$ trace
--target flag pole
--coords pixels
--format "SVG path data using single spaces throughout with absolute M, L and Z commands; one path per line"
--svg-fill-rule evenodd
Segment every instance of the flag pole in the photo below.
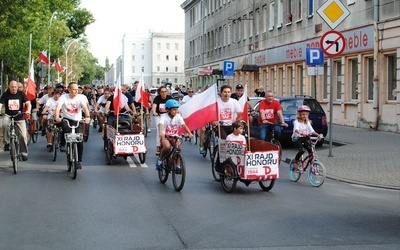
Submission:
M 247 116 L 247 120 L 246 122 L 247 126 L 248 144 L 247 142 L 248 146 L 249 147 L 247 147 L 249 151 L 251 151 L 250 144 L 250 118 L 248 113 Z M 246 83 L 245 85 L 244 92 L 245 101 L 246 103 L 248 98 L 247 93 L 247 87 L 248 87 Z M 244 112 L 248 112 L 248 110 L 244 110 Z M 248 107 L 246 104 L 245 107 Z

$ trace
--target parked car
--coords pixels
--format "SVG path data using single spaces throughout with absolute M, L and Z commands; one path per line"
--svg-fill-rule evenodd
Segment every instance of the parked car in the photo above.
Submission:
M 284 120 L 289 126 L 287 127 L 283 127 L 282 136 L 280 140 L 282 142 L 287 142 L 291 140 L 291 136 L 293 132 L 293 122 L 296 118 L 297 112 L 297 108 L 301 105 L 306 105 L 310 107 L 311 111 L 309 115 L 309 118 L 314 129 L 317 133 L 322 134 L 326 137 L 328 130 L 326 115 L 322 107 L 317 100 L 309 96 L 303 95 L 297 95 L 293 97 L 273 97 L 279 101 L 282 107 L 282 111 Z M 250 126 L 250 135 L 253 137 L 259 138 L 258 117 L 259 109 L 259 104 L 261 100 L 266 99 L 262 97 L 249 97 L 250 101 L 254 108 L 255 112 L 253 116 L 253 120 Z M 319 146 L 323 144 L 323 138 L 318 144 Z

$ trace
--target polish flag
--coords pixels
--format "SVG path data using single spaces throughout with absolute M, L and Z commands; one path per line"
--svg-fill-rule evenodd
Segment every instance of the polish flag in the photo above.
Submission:
M 144 81 L 143 74 L 141 74 L 141 78 L 135 92 L 135 102 L 140 103 L 145 107 L 148 108 L 150 108 L 149 98 L 150 98 L 151 93 L 144 90 Z
M 66 69 L 65 68 L 61 66 L 60 60 L 58 58 L 58 61 L 54 61 L 53 66 L 58 72 L 62 72 Z
M 36 85 L 34 81 L 34 72 L 33 59 L 31 65 L 28 76 L 28 80 L 27 85 L 25 92 L 25 93 L 30 101 L 36 98 Z
M 113 100 L 114 113 L 117 117 L 118 116 L 121 109 L 127 104 L 128 100 L 128 98 L 122 93 L 121 86 L 121 80 L 120 75 L 117 80 L 116 86 L 114 91 Z
M 199 94 L 193 96 L 191 100 L 180 107 L 179 111 L 185 122 L 191 131 L 198 129 L 204 126 L 208 123 L 218 120 L 218 115 L 217 94 L 216 83 L 206 90 Z M 180 129 L 179 133 L 182 134 L 187 133 L 181 129 Z
M 242 96 L 238 101 L 242 110 L 242 120 L 248 123 L 249 119 L 248 110 L 247 86 L 246 84 L 244 87 L 244 92 Z
M 49 64 L 49 60 L 47 56 L 47 52 L 46 51 L 42 51 L 38 56 L 40 61 L 41 62 L 47 65 Z

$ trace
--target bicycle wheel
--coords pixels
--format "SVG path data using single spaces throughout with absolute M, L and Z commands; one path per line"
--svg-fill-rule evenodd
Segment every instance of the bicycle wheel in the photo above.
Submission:
M 326 172 L 325 167 L 322 163 L 318 162 L 314 162 L 310 168 L 309 171 L 309 180 L 311 184 L 315 187 L 318 187 L 322 185 L 323 184 L 326 177 Z
M 27 135 L 27 145 L 30 145 L 31 141 L 32 141 L 31 130 L 30 122 L 28 120 L 24 120 L 26 121 Z
M 194 145 L 197 145 L 198 139 L 198 135 L 197 131 L 194 131 Z
M 77 157 L 77 144 L 75 143 L 73 143 L 71 149 L 71 175 L 72 179 L 76 179 L 77 175 L 77 167 L 76 165 L 78 160 Z
M 158 175 L 160 182 L 161 183 L 163 184 L 168 180 L 169 172 L 167 169 L 167 167 L 164 163 L 165 163 L 165 160 L 163 160 L 163 165 L 161 169 L 158 170 Z
M 113 153 L 113 145 L 111 141 L 112 140 L 107 140 L 107 150 L 105 151 L 106 157 L 106 161 L 107 165 L 110 165 L 112 163 Z
M 270 191 L 273 187 L 275 182 L 275 179 L 271 179 L 273 180 L 268 180 L 260 181 L 259 184 L 262 190 L 266 191 Z
M 222 163 L 221 183 L 222 186 L 225 192 L 230 193 L 235 189 L 238 180 L 237 177 L 236 167 L 235 164 L 229 159 Z
M 71 172 L 72 163 L 71 158 L 71 148 L 69 144 L 69 142 L 66 146 L 66 150 L 67 166 L 67 171 L 70 172 Z
M 292 159 L 289 164 L 289 174 L 290 178 L 293 182 L 297 182 L 300 178 L 301 176 L 301 172 L 295 167 L 294 166 L 294 161 L 296 160 Z
M 144 164 L 146 160 L 146 153 L 139 153 L 139 159 L 141 164 Z
M 148 134 L 148 127 L 147 116 L 144 114 L 142 118 L 143 120 L 143 133 L 146 138 Z
M 204 159 L 205 157 L 206 159 L 207 153 L 207 152 L 209 149 L 210 139 L 208 135 L 206 133 L 206 136 L 203 143 L 203 148 L 204 150 L 202 154 Z
M 172 172 L 172 178 L 174 189 L 179 192 L 180 191 L 181 191 L 184 186 L 185 182 L 186 172 L 184 160 L 181 154 L 177 153 L 174 157 L 174 164 Z M 180 167 L 180 171 L 178 168 L 179 165 Z
M 211 163 L 212 174 L 215 181 L 220 181 L 220 175 L 218 170 L 220 170 L 219 154 L 219 150 L 218 145 L 214 148 L 213 156 L 212 165 Z
M 37 128 L 39 127 L 39 123 L 36 119 L 36 121 L 33 121 L 35 122 L 31 124 L 31 127 L 30 132 L 31 130 L 30 134 L 31 132 L 32 142 L 35 143 L 36 143 L 38 139 L 38 135 Z
M 52 139 L 52 155 L 53 161 L 56 161 L 59 145 L 59 132 L 57 128 L 52 128 L 54 129 Z
M 17 174 L 18 170 L 19 160 L 19 151 L 18 153 L 19 144 L 17 140 L 15 139 L 11 139 L 10 144 L 11 145 L 10 149 L 11 159 L 13 164 L 13 168 L 14 174 Z
M 278 140 L 274 139 L 270 139 L 272 140 L 270 142 L 275 145 L 279 147 L 279 159 L 281 159 L 282 152 L 282 148 L 281 144 Z

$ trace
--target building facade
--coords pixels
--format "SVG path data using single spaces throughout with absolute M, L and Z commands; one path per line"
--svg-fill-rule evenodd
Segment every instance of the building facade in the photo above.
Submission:
M 216 82 L 222 77 L 220 73 L 203 76 L 199 75 L 199 68 L 206 67 L 212 68 L 214 72 L 222 72 L 224 61 L 233 61 L 235 66 L 234 76 L 226 78 L 225 82 L 233 86 L 238 83 L 247 84 L 249 93 L 253 93 L 254 89 L 260 86 L 273 91 L 279 96 L 307 95 L 314 96 L 324 107 L 325 111 L 333 113 L 333 123 L 358 127 L 370 127 L 381 130 L 400 133 L 400 42 L 400 1 L 392 0 L 340 0 L 351 14 L 334 29 L 343 35 L 345 40 L 345 48 L 339 56 L 325 57 L 322 75 L 313 76 L 306 64 L 306 48 L 319 48 L 321 37 L 331 29 L 317 13 L 318 8 L 328 0 L 255 0 L 251 1 L 229 0 L 187 0 L 181 6 L 185 12 L 185 74 L 187 82 L 194 87 Z
M 147 86 L 154 87 L 167 83 L 174 85 L 181 85 L 185 83 L 184 68 L 184 37 L 182 33 L 151 33 L 143 33 L 125 34 L 122 40 L 122 56 L 117 60 L 116 77 L 121 74 L 121 79 L 123 83 L 131 85 L 143 75 L 144 82 Z

